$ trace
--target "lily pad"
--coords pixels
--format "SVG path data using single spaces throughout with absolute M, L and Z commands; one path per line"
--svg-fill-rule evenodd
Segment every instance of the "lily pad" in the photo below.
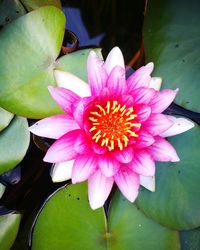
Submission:
M 139 250 L 143 249 L 154 250 L 156 249 L 163 250 L 171 249 L 176 250 L 180 249 L 179 237 L 178 232 L 166 228 L 158 224 L 152 220 L 148 218 L 135 206 L 131 203 L 126 200 L 122 195 L 117 192 L 111 204 L 111 210 L 109 214 L 108 222 L 109 232 L 108 249 L 117 250 L 131 250 L 129 249 Z
M 7 111 L 0 107 L 0 132 L 9 125 L 10 122 L 14 116 L 13 114 Z
M 71 185 L 58 191 L 47 201 L 37 219 L 35 227 L 34 227 L 32 243 L 32 249 L 35 250 L 75 249 L 106 249 L 106 242 L 104 239 L 106 228 L 106 221 L 104 211 L 102 208 L 94 211 L 89 207 L 87 196 L 87 188 L 85 183 L 80 183 L 82 184 Z
M 184 231 L 180 232 L 181 248 L 183 250 L 200 250 L 200 228 L 197 228 L 197 229 L 186 231 Z
M 10 0 L 1 0 L 0 3 L 0 26 L 4 26 L 12 21 L 17 18 L 27 13 L 25 9 L 19 0 L 14 0 L 16 1 Z
M 59 54 L 63 39 L 65 27 L 65 17 L 61 10 L 52 6 L 48 6 L 46 7 L 42 7 L 23 16 L 15 20 L 1 30 L 0 37 L 0 56 L 1 60 L 0 69 L 0 105 L 7 110 L 13 113 L 32 118 L 41 118 L 61 111 L 57 104 L 51 98 L 47 88 L 48 85 L 56 85 L 53 75 L 53 70 L 56 58 Z
M 0 216 L 0 249 L 2 250 L 6 250 L 10 249 L 17 235 L 19 227 L 20 221 L 21 216 L 18 214 L 10 214 L 6 215 Z
M 0 133 L 0 174 L 9 170 L 14 167 L 22 160 L 25 155 L 29 145 L 30 138 L 30 134 L 28 130 L 28 124 L 26 119 L 21 117 L 16 116 L 11 122 L 9 126 Z
M 157 163 L 156 174 L 156 190 L 154 194 L 144 189 L 141 189 L 139 196 L 135 204 L 148 216 L 161 224 L 174 229 L 191 229 L 200 226 L 200 191 L 199 187 L 200 179 L 200 156 L 199 152 L 200 144 L 200 127 L 196 125 L 194 128 L 180 135 L 175 136 L 169 139 L 169 140 L 174 146 L 180 158 L 180 162 L 174 163 L 166 162 L 168 163 Z
M 29 11 L 36 9 L 43 6 L 50 5 L 54 6 L 61 9 L 61 4 L 60 0 L 21 0 L 21 1 L 26 7 Z
M 193 0 L 192 2 L 185 0 L 167 0 L 162 1 L 158 0 L 152 0 L 148 2 L 147 9 L 147 16 L 145 17 L 144 32 L 144 37 L 145 55 L 147 62 L 152 61 L 155 63 L 155 69 L 153 75 L 162 77 L 163 81 L 163 88 L 169 87 L 174 89 L 178 87 L 180 90 L 175 102 L 185 108 L 193 111 L 200 112 L 199 99 L 200 83 L 200 70 L 199 72 L 200 58 L 198 55 L 200 54 L 200 30 L 196 27 L 200 27 L 200 17 L 199 13 L 200 7 L 200 0 Z
M 85 49 L 74 52 L 70 54 L 68 54 L 62 57 L 57 60 L 57 63 L 55 68 L 64 71 L 69 72 L 76 75 L 78 77 L 87 82 L 88 81 L 87 76 L 87 70 L 86 72 L 87 64 L 87 59 L 89 54 L 91 50 L 94 50 L 100 58 L 102 58 L 101 49 L 97 48 L 95 49 Z

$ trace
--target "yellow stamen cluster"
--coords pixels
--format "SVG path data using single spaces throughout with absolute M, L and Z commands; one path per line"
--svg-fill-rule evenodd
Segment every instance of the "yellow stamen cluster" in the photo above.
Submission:
M 126 147 L 127 147 L 128 143 L 130 137 L 136 137 L 138 136 L 133 130 L 134 127 L 140 127 L 141 123 L 133 123 L 133 120 L 138 116 L 134 112 L 133 107 L 126 107 L 126 105 L 122 105 L 118 103 L 115 99 L 114 101 L 107 101 L 106 105 L 103 106 L 96 104 L 92 112 L 91 110 L 89 119 L 92 125 L 89 131 L 92 133 L 92 139 L 101 146 L 107 146 L 110 151 L 114 150 L 116 146 L 121 150 Z

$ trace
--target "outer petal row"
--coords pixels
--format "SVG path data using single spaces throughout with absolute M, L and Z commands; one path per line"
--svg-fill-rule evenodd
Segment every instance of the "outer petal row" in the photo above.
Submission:
M 76 139 L 80 133 L 82 131 L 79 129 L 77 130 L 75 130 L 71 131 L 64 135 L 53 143 L 53 144 L 48 150 L 43 160 L 46 162 L 55 163 L 63 162 L 68 161 L 73 159 L 77 156 L 77 152 L 75 151 L 74 146 Z
M 30 131 L 34 134 L 40 136 L 55 139 L 57 139 L 65 134 L 70 131 L 73 130 L 79 129 L 79 127 L 78 125 L 73 118 L 68 115 L 64 114 L 60 114 L 62 115 L 57 115 L 50 117 L 48 117 L 37 122 L 29 128 L 29 132 Z

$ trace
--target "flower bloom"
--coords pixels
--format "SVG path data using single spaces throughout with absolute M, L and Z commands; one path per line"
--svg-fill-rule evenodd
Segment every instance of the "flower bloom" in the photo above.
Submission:
M 102 206 L 110 193 L 114 182 L 115 182 L 122 193 L 129 201 L 133 202 L 137 197 L 140 183 L 154 192 L 151 181 L 154 179 L 155 171 L 155 161 L 168 161 L 175 162 L 180 160 L 174 148 L 164 137 L 178 133 L 176 123 L 176 118 L 162 114 L 163 111 L 171 104 L 175 97 L 178 90 L 173 90 L 167 89 L 160 91 L 153 86 L 152 79 L 150 75 L 153 69 L 153 63 L 150 63 L 134 72 L 131 76 L 126 79 L 124 61 L 122 54 L 119 48 L 116 47 L 111 50 L 104 64 L 94 51 L 90 52 L 87 63 L 88 81 L 89 85 L 71 74 L 55 70 L 55 77 L 58 83 L 65 87 L 55 87 L 49 86 L 49 90 L 52 96 L 65 113 L 46 118 L 36 123 L 30 129 L 34 134 L 50 138 L 57 139 L 47 151 L 44 161 L 57 164 L 61 171 L 69 169 L 71 173 L 66 176 L 72 179 L 72 183 L 82 182 L 88 179 L 88 187 L 89 201 L 92 208 L 95 209 Z M 191 128 L 194 124 L 182 118 L 184 125 L 188 122 L 189 124 L 184 130 Z

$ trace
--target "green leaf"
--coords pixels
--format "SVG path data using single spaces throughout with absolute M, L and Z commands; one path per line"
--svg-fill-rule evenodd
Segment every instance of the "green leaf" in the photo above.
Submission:
M 6 250 L 10 249 L 17 235 L 20 222 L 20 218 L 21 218 L 19 214 L 10 214 L 6 215 L 0 216 L 0 249 L 2 250 Z
M 20 1 L 16 0 L 15 1 L 11 0 L 2 0 L 0 3 L 0 26 L 4 26 L 12 21 L 17 18 L 27 13 Z
M 11 113 L 7 111 L 0 107 L 0 132 L 5 128 L 8 126 L 14 115 Z
M 142 188 L 136 204 L 146 215 L 164 225 L 174 229 L 191 229 L 200 226 L 200 190 L 199 186 L 200 180 L 200 156 L 199 152 L 200 146 L 200 127 L 196 125 L 193 129 L 180 135 L 175 136 L 169 139 L 177 151 L 180 158 L 180 162 L 174 163 L 166 162 L 168 163 L 157 163 L 156 174 L 156 190 L 154 194 Z
M 200 0 L 193 0 L 192 2 L 185 0 L 166 0 L 162 1 L 158 0 L 152 0 L 148 2 L 147 9 L 147 15 L 145 19 L 144 32 L 144 37 L 145 55 L 147 62 L 152 61 L 155 63 L 155 69 L 153 75 L 163 77 L 163 88 L 178 88 L 180 89 L 175 102 L 187 109 L 200 112 L 199 99 L 200 83 L 200 69 L 199 71 L 200 59 L 199 55 L 200 53 L 200 33 L 198 28 L 200 25 L 200 17 L 199 13 L 200 7 Z
M 180 232 L 181 248 L 183 250 L 200 250 L 200 228 L 198 228 L 194 230 L 184 231 Z
M 102 208 L 94 211 L 89 206 L 87 195 L 87 188 L 85 183 L 80 183 L 82 184 L 71 185 L 58 191 L 47 202 L 43 208 L 36 222 L 33 234 L 32 249 L 35 250 L 41 250 L 46 249 L 50 250 L 61 249 L 106 249 L 106 243 L 104 239 L 106 228 L 106 223 L 104 211 Z M 45 231 L 45 237 L 43 236 Z
M 94 50 L 99 56 L 101 58 L 102 58 L 101 49 L 97 48 L 98 49 L 85 49 L 74 52 L 61 57 L 57 60 L 56 69 L 58 69 L 64 71 L 69 72 L 76 75 L 78 77 L 87 82 L 88 81 L 87 76 L 87 59 L 90 52 L 90 51 Z
M 42 7 L 23 16 L 14 21 L 1 30 L 0 37 L 0 56 L 1 60 L 0 71 L 0 106 L 13 113 L 32 118 L 40 118 L 57 113 L 61 113 L 61 109 L 57 105 L 50 96 L 47 87 L 49 85 L 56 85 L 53 75 L 53 70 L 56 59 L 60 51 L 63 39 L 65 27 L 65 17 L 61 10 L 52 6 Z
M 4 185 L 0 183 L 0 200 L 5 190 L 5 186 Z
M 144 249 L 153 250 L 157 249 L 162 250 L 166 250 L 171 249 L 176 250 L 180 249 L 179 242 L 179 236 L 177 231 L 170 230 L 158 224 L 152 220 L 146 217 L 138 208 L 128 201 L 117 191 L 111 204 L 111 210 L 109 214 L 108 222 L 108 226 L 110 235 L 109 240 L 109 245 L 108 249 L 115 250 L 131 250 L 129 249 L 139 250 Z
M 54 6 L 61 9 L 62 5 L 61 7 L 61 4 L 60 0 L 21 0 L 21 1 L 26 7 L 29 11 L 36 9 L 43 6 L 50 5 Z
M 26 119 L 21 117 L 16 116 L 11 122 L 9 126 L 0 133 L 0 174 L 9 170 L 14 167 L 22 160 L 25 155 L 29 145 L 30 138 L 30 134 L 28 130 L 28 124 Z

